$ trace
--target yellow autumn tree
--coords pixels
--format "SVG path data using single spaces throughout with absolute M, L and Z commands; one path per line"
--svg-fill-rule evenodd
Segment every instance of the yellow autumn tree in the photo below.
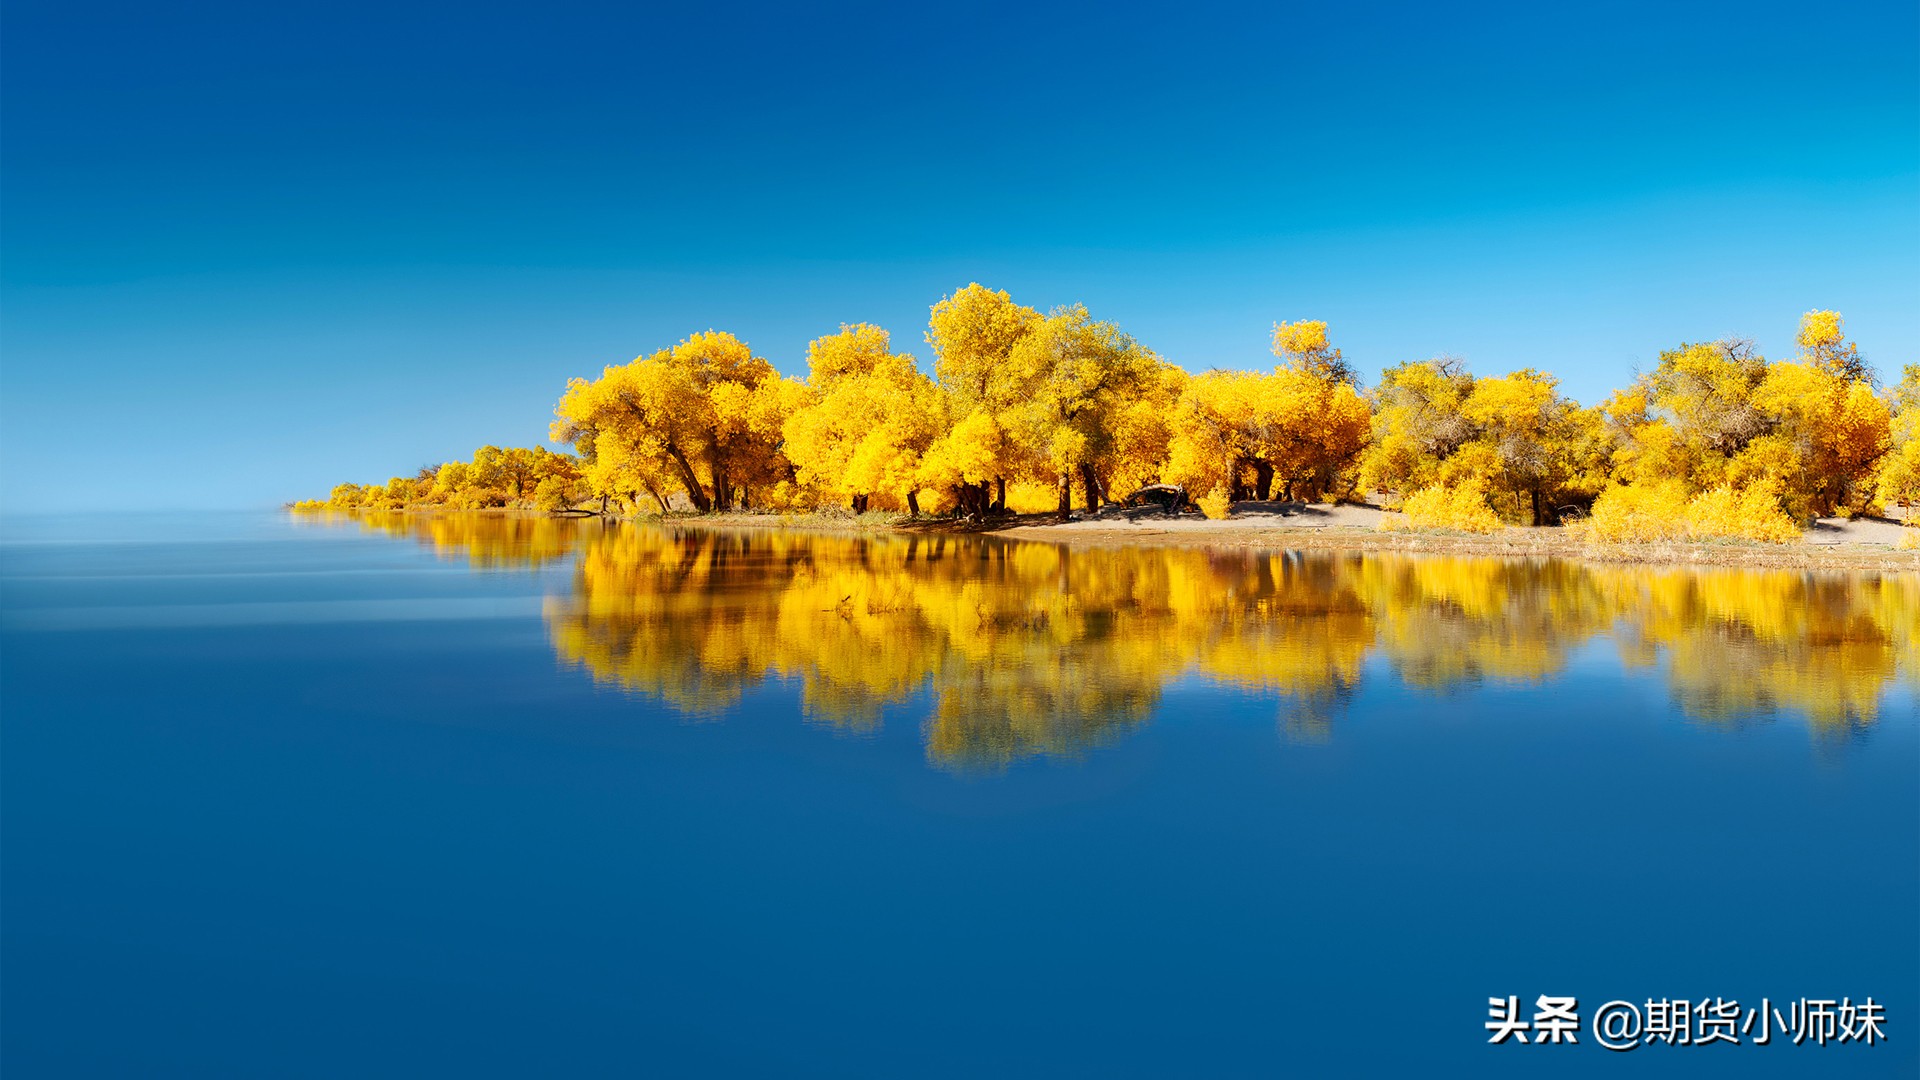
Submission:
M 1173 364 L 1160 364 L 1131 400 L 1124 402 L 1113 422 L 1111 471 L 1108 481 L 1112 493 L 1121 499 L 1146 485 L 1164 482 L 1175 431 L 1176 408 L 1191 379 L 1185 370 Z
M 1386 371 L 1376 394 L 1375 442 L 1363 466 L 1363 479 L 1373 491 L 1397 494 L 1415 522 L 1482 530 L 1491 520 L 1540 526 L 1557 523 L 1561 511 L 1588 506 L 1605 484 L 1613 459 L 1613 433 L 1602 410 L 1583 408 L 1558 392 L 1556 378 L 1531 368 L 1478 380 L 1456 361 L 1436 360 L 1397 366 Z
M 1899 508 L 1906 523 L 1913 524 L 1913 506 L 1920 501 L 1920 363 L 1904 367 L 1902 381 L 1890 390 L 1887 403 L 1890 412 L 1889 435 L 1889 451 L 1882 459 L 1876 474 L 1876 496 L 1879 503 L 1890 510 Z
M 935 373 L 944 400 L 943 411 L 953 426 L 931 447 L 921 480 L 923 486 L 943 488 L 962 512 L 976 515 L 1005 509 L 1007 481 L 1034 470 L 1034 462 L 1017 457 L 1023 447 L 1008 435 L 1016 425 L 1009 414 L 1028 403 L 1034 372 L 1013 363 L 1014 348 L 1043 320 L 1037 310 L 1014 303 L 1009 294 L 972 283 L 932 306 L 926 340 L 935 352 Z
M 1373 442 L 1362 463 L 1361 483 L 1371 491 L 1404 497 L 1440 482 L 1440 465 L 1475 435 L 1472 426 L 1463 413 L 1475 380 L 1462 363 L 1448 357 L 1426 361 L 1405 363 L 1387 369 L 1374 391 Z
M 1015 460 L 1026 468 L 1030 479 L 1056 483 L 1059 494 L 1059 513 L 1064 517 L 1071 512 L 1073 486 L 1081 486 L 1086 507 L 1095 509 L 1106 499 L 1109 480 L 1124 463 L 1126 450 L 1120 442 L 1129 407 L 1163 387 L 1159 375 L 1163 362 L 1113 323 L 1093 320 L 1083 305 L 1060 308 L 1034 324 L 1014 344 L 1009 355 L 1009 381 L 1024 387 L 1023 401 L 1004 410 L 1012 437 L 1020 449 Z
M 1795 342 L 1802 350 L 1803 361 L 1847 382 L 1871 381 L 1871 373 L 1855 344 L 1844 337 L 1844 319 L 1838 311 L 1818 310 L 1802 315 Z
M 1746 452 L 1729 463 L 1728 482 L 1738 488 L 1774 483 L 1782 490 L 1785 508 L 1797 518 L 1840 511 L 1851 513 L 1865 510 L 1873 498 L 1877 466 L 1891 446 L 1891 418 L 1888 406 L 1867 381 L 1848 377 L 1841 366 L 1819 363 L 1775 362 L 1754 394 L 1753 401 L 1770 419 L 1774 431 L 1749 445 Z
M 458 461 L 421 468 L 412 476 L 397 476 L 380 485 L 343 484 L 335 487 L 326 501 L 312 500 L 293 504 L 296 510 L 344 510 L 395 511 L 411 509 L 447 509 L 524 508 L 559 509 L 585 499 L 589 493 L 581 475 L 580 461 L 571 455 L 555 453 L 543 447 L 524 448 L 487 445 L 477 449 L 471 461 Z
M 1327 333 L 1328 323 L 1316 320 L 1304 320 L 1297 322 L 1280 322 L 1273 324 L 1272 351 L 1282 362 L 1282 366 L 1314 375 L 1329 382 L 1353 384 L 1357 382 L 1356 374 L 1339 349 L 1330 344 Z
M 1324 321 L 1275 324 L 1273 350 L 1280 362 L 1271 374 L 1213 371 L 1190 379 L 1176 406 L 1168 454 L 1168 478 L 1201 493 L 1219 492 L 1220 499 L 1268 499 L 1277 492 L 1284 499 L 1316 499 L 1352 490 L 1355 467 L 1370 439 L 1371 408 L 1356 389 L 1350 368 L 1328 341 Z
M 697 510 L 728 509 L 749 504 L 756 488 L 765 496 L 795 480 L 791 466 L 779 449 L 783 418 L 804 392 L 730 333 L 708 331 L 625 365 L 606 368 L 599 380 L 572 379 L 556 410 L 553 438 L 573 443 L 588 465 L 587 475 L 605 480 L 608 473 L 592 465 L 603 452 L 622 457 L 628 475 L 666 476 Z
M 1723 487 L 1736 492 L 1764 488 L 1774 491 L 1782 513 L 1799 521 L 1838 510 L 1857 512 L 1872 502 L 1877 465 L 1892 445 L 1888 404 L 1874 393 L 1854 345 L 1840 337 L 1838 314 L 1814 312 L 1804 318 L 1799 338 L 1805 351 L 1798 361 L 1767 362 L 1747 341 L 1734 339 L 1687 345 L 1661 353 L 1659 366 L 1631 391 L 1616 395 L 1608 409 L 1623 443 L 1616 457 L 1615 479 L 1625 484 L 1679 481 L 1695 496 Z
M 882 327 L 844 324 L 839 333 L 817 339 L 809 345 L 808 399 L 783 421 L 784 451 L 795 467 L 798 483 L 856 511 L 904 506 L 912 512 L 919 513 L 920 468 L 924 454 L 942 429 L 944 403 L 931 380 L 918 370 L 911 355 L 891 353 L 889 334 Z

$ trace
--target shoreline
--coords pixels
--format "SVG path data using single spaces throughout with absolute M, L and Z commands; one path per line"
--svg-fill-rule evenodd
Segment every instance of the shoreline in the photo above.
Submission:
M 1025 515 L 982 524 L 933 519 L 862 522 L 856 517 L 731 513 L 699 516 L 621 519 L 711 529 L 769 529 L 866 534 L 870 533 L 984 535 L 1085 547 L 1150 546 L 1345 553 L 1391 553 L 1514 558 L 1555 558 L 1593 563 L 1686 566 L 1726 566 L 1782 569 L 1920 571 L 1920 551 L 1900 551 L 1883 544 L 1832 542 L 1787 543 L 1670 541 L 1639 544 L 1597 544 L 1584 542 L 1563 529 L 1510 527 L 1495 535 L 1383 530 L 1342 525 L 1288 525 L 1253 519 L 1159 519 L 1056 522 L 1051 514 Z
M 1367 554 L 1374 553 L 1526 559 L 1553 558 L 1594 564 L 1920 572 L 1920 550 L 1902 551 L 1883 543 L 1801 541 L 1778 544 L 1731 541 L 1666 541 L 1636 544 L 1590 544 L 1561 528 L 1508 527 L 1497 534 L 1391 530 L 1332 522 L 1341 511 L 1380 512 L 1362 507 L 1310 508 L 1305 515 L 1250 514 L 1224 520 L 1190 518 L 1102 519 L 1059 522 L 1049 513 L 1019 515 L 980 523 L 944 518 L 910 518 L 898 513 L 849 514 L 732 512 L 711 514 L 636 515 L 560 514 L 513 508 L 454 510 L 424 507 L 380 512 L 402 515 L 467 515 L 559 521 L 600 521 L 712 530 L 773 530 L 852 535 L 991 536 L 1088 548 L 1136 546 Z M 1331 518 L 1328 524 L 1292 524 L 1300 516 Z

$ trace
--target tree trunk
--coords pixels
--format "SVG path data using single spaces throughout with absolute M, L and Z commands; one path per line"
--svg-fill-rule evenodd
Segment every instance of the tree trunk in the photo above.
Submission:
M 657 489 L 649 492 L 655 499 L 660 508 L 660 511 L 663 516 L 669 513 L 669 507 L 667 502 Z
M 668 441 L 667 446 L 668 452 L 681 473 L 682 482 L 696 510 L 704 513 L 711 509 L 712 504 L 697 477 L 690 463 L 675 443 Z
M 965 503 L 969 517 L 977 521 L 983 519 L 992 507 L 989 503 L 989 486 L 984 482 L 964 485 Z
M 1006 481 L 1004 477 L 996 477 L 995 482 L 997 489 L 997 495 L 990 509 L 996 512 L 1004 512 L 1006 508 Z
M 1103 501 L 1101 487 L 1093 467 L 1089 464 L 1084 463 L 1079 466 L 1085 499 L 1085 504 L 1090 512 L 1097 511 Z
M 906 502 L 909 509 L 910 516 L 917 518 L 920 513 L 917 497 L 917 491 L 909 490 L 906 495 Z
M 1070 520 L 1072 496 L 1071 472 L 1063 472 L 1060 476 L 1058 485 L 1059 493 L 1059 505 L 1058 510 L 1059 520 L 1063 522 Z
M 1270 499 L 1274 475 L 1274 470 L 1271 463 L 1263 460 L 1254 461 L 1256 480 L 1255 495 L 1261 502 Z
M 853 512 L 858 514 L 867 512 L 869 503 L 870 495 L 866 494 L 859 494 L 853 496 L 851 500 L 851 508 Z
M 732 507 L 731 487 L 725 464 L 725 458 L 717 445 L 709 447 L 709 466 L 712 479 L 712 509 L 719 512 L 724 512 Z

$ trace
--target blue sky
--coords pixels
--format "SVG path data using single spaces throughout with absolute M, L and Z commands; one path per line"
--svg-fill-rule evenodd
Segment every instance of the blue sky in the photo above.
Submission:
M 541 441 L 563 383 L 709 328 L 733 330 L 787 373 L 803 371 L 805 342 L 848 321 L 878 322 L 924 361 L 927 306 L 975 279 L 1038 307 L 1081 301 L 1188 368 L 1264 366 L 1272 321 L 1320 317 L 1363 372 L 1445 352 L 1486 373 L 1541 366 L 1593 402 L 1674 343 L 1738 333 L 1785 357 L 1800 312 L 1834 307 L 1883 374 L 1920 359 L 1920 17 L 1914 4 L 1298 5 L 853 5 L 117 4 L 9 0 L 0 40 L 0 509 L 265 506 L 467 455 L 479 444 Z

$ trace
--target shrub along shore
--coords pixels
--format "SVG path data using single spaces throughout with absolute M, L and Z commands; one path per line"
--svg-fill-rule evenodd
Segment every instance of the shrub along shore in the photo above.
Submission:
M 483 447 L 471 461 L 432 466 L 376 486 L 343 485 L 295 510 L 515 507 L 634 514 L 776 515 L 790 525 L 817 511 L 903 514 L 914 529 L 928 516 L 968 527 L 1101 507 L 1148 483 L 1181 484 L 1220 526 L 1236 501 L 1373 502 L 1398 513 L 1378 518 L 1378 528 L 1408 534 L 1367 544 L 1467 543 L 1468 536 L 1551 547 L 1629 545 L 1638 550 L 1795 544 L 1816 520 L 1909 514 L 1920 495 L 1920 365 L 1906 365 L 1898 382 L 1882 384 L 1831 310 L 1801 317 L 1794 358 L 1768 361 L 1746 340 L 1683 343 L 1661 353 L 1657 367 L 1595 406 L 1567 399 L 1551 374 L 1531 368 L 1485 377 L 1448 358 L 1398 363 L 1367 386 L 1316 320 L 1275 324 L 1271 371 L 1186 371 L 1077 305 L 1042 313 L 975 283 L 935 303 L 925 337 L 934 357 L 930 376 L 879 327 L 852 324 L 809 345 L 807 378 L 784 377 L 732 334 L 708 331 L 565 388 L 550 436 L 574 451 Z

